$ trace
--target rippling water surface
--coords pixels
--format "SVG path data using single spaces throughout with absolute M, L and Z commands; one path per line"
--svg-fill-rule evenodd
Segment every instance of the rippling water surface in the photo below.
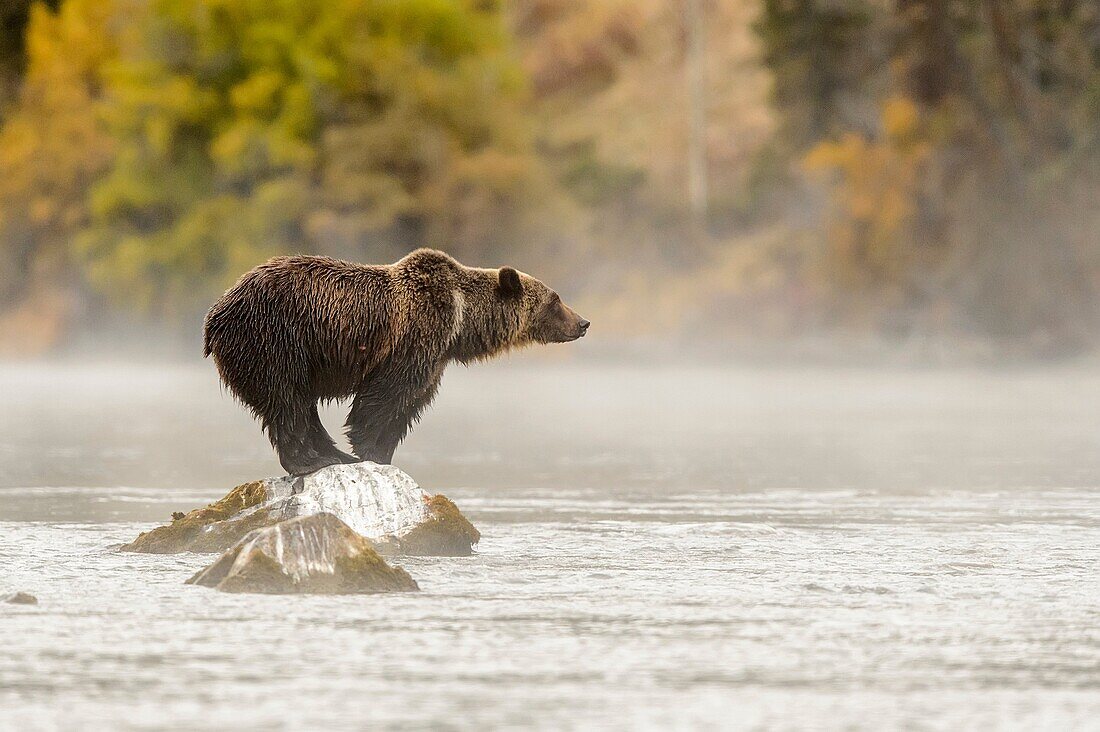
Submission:
M 38 606 L 0 605 L 0 728 L 251 728 L 504 727 L 985 728 L 1090 727 L 1100 718 L 1100 379 L 1076 368 L 1040 373 L 899 373 L 627 368 L 537 364 L 521 360 L 450 373 L 436 407 L 395 459 L 427 489 L 449 494 L 482 531 L 483 541 L 472 559 L 399 559 L 421 584 L 421 594 L 362 597 L 282 597 L 227 595 L 181 583 L 211 557 L 123 555 L 112 548 L 181 511 L 219 497 L 237 483 L 278 472 L 277 464 L 254 424 L 218 387 L 211 368 L 51 365 L 0 368 L 0 593 L 22 589 L 38 596 Z M 325 418 L 336 433 L 341 415 L 332 409 Z

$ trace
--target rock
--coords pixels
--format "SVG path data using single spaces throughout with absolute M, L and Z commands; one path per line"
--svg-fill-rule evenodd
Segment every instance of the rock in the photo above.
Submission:
M 219 501 L 181 516 L 174 512 L 172 523 L 141 534 L 132 542 L 121 547 L 122 551 L 153 553 L 205 552 L 212 553 L 221 552 L 232 546 L 253 529 L 277 523 L 278 519 L 260 505 L 268 498 L 267 481 L 255 481 L 237 486 Z
M 406 474 L 394 466 L 362 462 L 331 466 L 300 478 L 284 477 L 252 482 L 239 486 L 218 502 L 184 515 L 174 514 L 172 523 L 142 534 L 121 550 L 147 553 L 221 552 L 233 547 L 249 532 L 290 519 L 330 512 L 361 535 L 375 543 L 376 549 L 382 553 L 433 556 L 467 556 L 480 538 L 480 534 L 451 501 L 442 495 L 429 496 Z
M 472 554 L 472 547 L 480 541 L 480 533 L 461 513 L 455 504 L 440 493 L 427 499 L 428 518 L 403 534 L 386 537 L 381 541 L 379 551 L 383 553 L 404 554 L 414 556 L 467 556 Z
M 39 603 L 35 596 L 25 592 L 15 592 L 7 595 L 2 598 L 2 602 L 10 604 L 35 605 Z
M 331 513 L 320 513 L 284 521 L 276 525 L 254 530 L 212 564 L 189 579 L 187 583 L 211 587 L 227 592 L 281 594 L 356 594 L 419 590 L 415 581 L 401 567 L 390 567 L 374 549 L 372 544 Z

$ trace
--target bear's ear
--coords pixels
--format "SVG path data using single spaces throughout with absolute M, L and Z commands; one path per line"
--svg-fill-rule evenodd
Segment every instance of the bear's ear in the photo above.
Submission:
M 499 271 L 498 280 L 500 291 L 506 297 L 514 297 L 520 295 L 523 289 L 519 274 L 516 270 L 510 267 L 502 267 Z

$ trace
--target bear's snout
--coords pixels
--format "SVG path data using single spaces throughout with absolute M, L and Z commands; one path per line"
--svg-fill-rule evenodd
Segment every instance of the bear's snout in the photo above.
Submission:
M 591 324 L 588 320 L 582 318 L 578 324 L 579 333 L 582 338 L 585 335 L 588 329 Z

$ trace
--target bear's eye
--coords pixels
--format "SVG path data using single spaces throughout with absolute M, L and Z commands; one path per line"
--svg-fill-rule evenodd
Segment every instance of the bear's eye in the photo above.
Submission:
M 548 316 L 556 314 L 561 311 L 561 307 L 560 298 L 555 294 L 546 299 L 541 307 L 542 311 Z

